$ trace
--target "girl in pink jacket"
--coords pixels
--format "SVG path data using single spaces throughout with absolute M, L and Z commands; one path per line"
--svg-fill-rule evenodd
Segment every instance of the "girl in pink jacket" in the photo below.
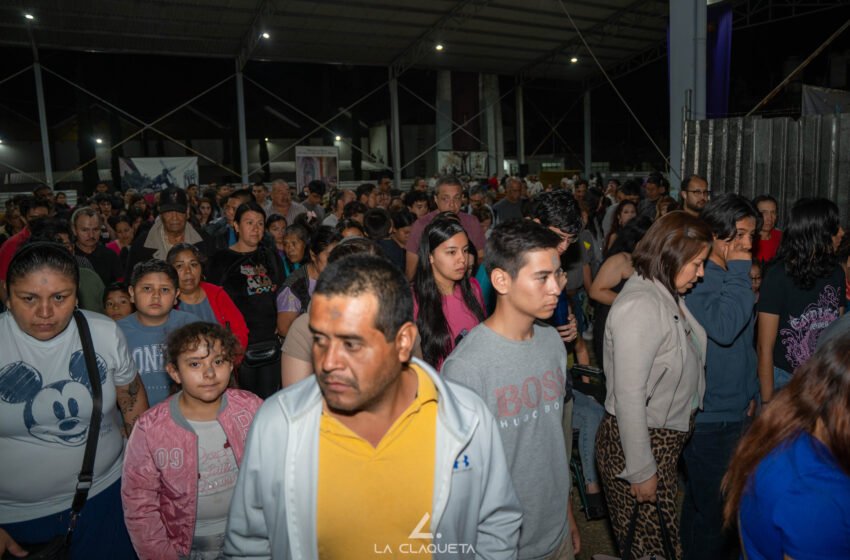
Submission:
M 169 337 L 164 358 L 169 376 L 181 386 L 181 391 L 146 412 L 136 423 L 126 448 L 121 489 L 125 519 L 134 547 L 140 559 L 162 560 L 184 558 L 207 560 L 220 558 L 229 506 L 249 427 L 262 400 L 249 392 L 229 388 L 234 357 L 240 345 L 231 333 L 217 324 L 194 323 L 174 331 Z

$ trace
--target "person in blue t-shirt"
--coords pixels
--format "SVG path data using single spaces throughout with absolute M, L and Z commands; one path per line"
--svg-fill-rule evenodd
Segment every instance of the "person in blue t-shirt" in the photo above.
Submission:
M 803 365 L 796 370 L 791 382 L 766 405 L 738 447 L 723 482 L 725 498 L 724 519 L 728 527 L 738 521 L 745 558 L 752 560 L 792 558 L 796 560 L 850 558 L 850 455 L 847 444 L 850 438 L 850 333 L 845 333 L 828 341 Z
M 165 369 L 164 348 L 167 337 L 171 332 L 187 324 L 201 321 L 197 316 L 173 308 L 179 294 L 179 279 L 175 268 L 163 260 L 153 259 L 135 264 L 128 289 L 137 311 L 117 322 L 125 336 L 129 350 L 136 365 L 148 395 L 148 400 L 151 406 L 163 401 L 170 393 L 170 379 Z

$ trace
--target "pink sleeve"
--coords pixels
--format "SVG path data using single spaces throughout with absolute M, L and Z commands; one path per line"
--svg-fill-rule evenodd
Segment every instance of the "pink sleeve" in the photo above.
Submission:
M 419 246 L 423 232 L 428 223 L 421 218 L 420 217 L 413 225 L 405 247 L 407 252 L 410 252 L 418 255 Z
M 120 255 L 121 250 L 118 245 L 117 241 L 113 240 L 106 244 L 106 247 L 116 253 L 116 255 Z
M 160 510 L 159 494 L 162 483 L 160 472 L 156 465 L 148 445 L 145 426 L 137 423 L 131 434 L 125 451 L 121 487 L 121 494 L 126 526 L 135 550 L 141 560 L 178 559 L 178 553 L 169 541 Z

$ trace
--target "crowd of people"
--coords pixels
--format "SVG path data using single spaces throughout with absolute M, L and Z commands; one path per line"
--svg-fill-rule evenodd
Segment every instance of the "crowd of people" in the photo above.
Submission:
M 584 550 L 570 499 L 572 485 L 581 484 L 586 519 L 608 520 L 622 555 L 688 560 L 814 558 L 850 558 L 850 322 L 843 316 L 850 292 L 850 250 L 835 202 L 808 197 L 792 203 L 779 230 L 779 203 L 769 195 L 712 194 L 704 177 L 686 176 L 675 199 L 663 174 L 625 181 L 573 178 L 545 188 L 534 176 L 470 181 L 452 177 L 414 180 L 410 191 L 395 190 L 389 177 L 348 190 L 313 181 L 297 193 L 282 179 L 269 184 L 169 187 L 156 193 L 114 192 L 103 182 L 73 208 L 46 186 L 9 200 L 0 236 L 0 425 L 0 553 L 11 557 L 143 559 L 440 557 L 469 558 L 571 559 Z M 605 395 L 584 394 L 582 372 L 597 366 Z M 570 480 L 572 454 L 582 467 L 583 480 Z

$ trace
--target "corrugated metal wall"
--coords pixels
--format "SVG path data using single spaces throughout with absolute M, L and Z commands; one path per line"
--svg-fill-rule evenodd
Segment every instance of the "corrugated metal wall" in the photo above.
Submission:
M 850 114 L 804 116 L 796 120 L 789 118 L 764 119 L 759 117 L 686 121 L 683 139 L 683 177 L 695 174 L 706 177 L 713 192 L 736 192 L 750 198 L 768 192 L 780 202 L 780 216 L 784 217 L 788 208 L 799 198 L 817 196 L 826 197 L 838 203 L 845 228 L 850 224 Z

